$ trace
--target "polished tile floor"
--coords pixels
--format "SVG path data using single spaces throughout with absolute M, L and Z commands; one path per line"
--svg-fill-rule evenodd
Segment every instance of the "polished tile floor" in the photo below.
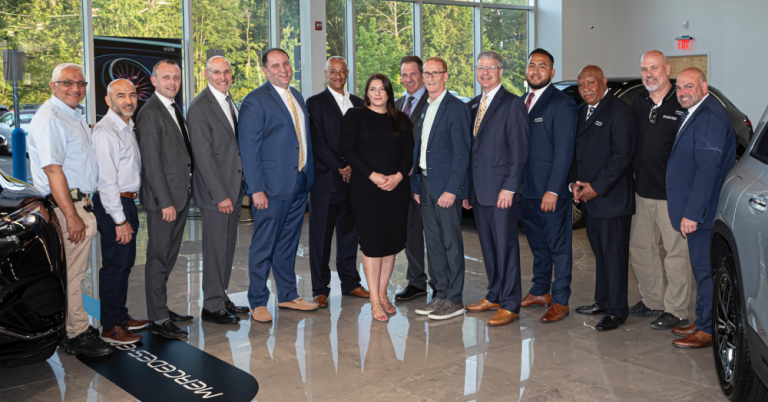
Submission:
M 585 401 L 725 401 L 718 388 L 711 350 L 684 350 L 671 347 L 674 336 L 668 331 L 652 331 L 649 318 L 631 318 L 619 330 L 603 333 L 593 329 L 599 318 L 574 314 L 559 323 L 543 324 L 539 320 L 544 308 L 522 309 L 520 321 L 498 329 L 485 325 L 494 313 L 471 313 L 446 321 L 432 321 L 413 312 L 420 301 L 397 303 L 398 311 L 387 324 L 372 320 L 368 300 L 341 295 L 335 270 L 329 308 L 307 313 L 278 309 L 272 296 L 268 307 L 275 320 L 267 325 L 244 319 L 236 326 L 221 326 L 201 321 L 201 221 L 193 216 L 188 222 L 187 231 L 178 261 L 169 281 L 169 307 L 177 312 L 193 314 L 196 320 L 183 327 L 191 333 L 187 342 L 253 375 L 260 385 L 257 401 Z M 0 369 L 0 401 L 127 401 L 135 398 L 60 349 L 46 362 L 15 369 Z M 582 304 L 591 304 L 594 285 L 594 259 L 583 227 L 574 231 L 574 261 L 571 310 Z M 487 281 L 474 221 L 466 216 L 463 225 L 466 260 L 465 304 L 477 301 L 484 297 Z M 241 224 L 229 293 L 235 303 L 246 306 L 248 248 L 254 226 Z M 144 258 L 147 239 L 144 220 L 139 235 L 139 258 L 130 278 L 129 309 L 134 316 L 145 317 Z M 307 216 L 297 253 L 296 277 L 300 296 L 311 301 L 307 224 Z M 405 286 L 406 258 L 402 252 L 398 257 L 388 293 L 391 298 Z M 524 294 L 530 285 L 532 257 L 524 233 L 520 232 Z M 97 277 L 90 268 L 83 285 L 84 293 L 96 297 Z M 630 271 L 629 302 L 633 305 L 639 298 L 636 279 Z M 101 266 L 97 237 L 90 262 L 92 268 Z

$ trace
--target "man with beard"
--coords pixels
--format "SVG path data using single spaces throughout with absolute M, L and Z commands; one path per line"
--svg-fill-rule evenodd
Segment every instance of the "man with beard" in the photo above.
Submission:
M 136 233 L 139 228 L 138 210 L 135 202 L 140 185 L 140 154 L 134 131 L 134 124 L 131 118 L 137 106 L 137 94 L 134 85 L 126 79 L 116 79 L 109 84 L 106 99 L 110 111 L 93 127 L 93 147 L 98 170 L 97 193 L 93 197 L 94 210 L 101 239 L 102 267 L 99 271 L 100 319 L 102 326 L 102 339 L 113 344 L 128 344 L 140 341 L 143 337 L 130 331 L 144 328 L 149 321 L 133 319 L 126 308 L 128 279 L 136 257 Z
M 533 269 L 533 285 L 521 303 L 522 307 L 538 306 L 550 308 L 541 318 L 541 322 L 555 322 L 563 319 L 570 313 L 568 303 L 571 291 L 570 287 L 572 270 L 572 219 L 571 194 L 566 188 L 568 172 L 572 163 L 577 121 L 577 103 L 550 84 L 555 74 L 553 56 L 544 49 L 536 49 L 530 54 L 526 77 L 530 90 L 523 98 L 527 107 L 531 137 L 529 156 L 526 166 L 520 208 L 521 220 L 534 258 Z M 555 279 L 552 283 L 553 270 Z
M 688 307 L 690 299 L 691 273 L 687 242 L 673 226 L 667 208 L 666 173 L 668 160 L 677 134 L 678 122 L 685 110 L 678 102 L 675 89 L 669 79 L 670 67 L 664 54 L 656 50 L 645 52 L 641 59 L 641 72 L 643 83 L 647 90 L 634 98 L 632 102 L 633 113 L 638 124 L 638 137 L 633 162 L 635 185 L 636 214 L 632 218 L 630 237 L 630 260 L 638 282 L 638 287 L 642 298 L 628 311 L 632 317 L 659 316 L 650 323 L 652 329 L 665 330 L 688 325 Z M 659 241 L 661 237 L 666 253 L 663 267 L 659 257 Z M 668 283 L 664 291 L 664 272 Z

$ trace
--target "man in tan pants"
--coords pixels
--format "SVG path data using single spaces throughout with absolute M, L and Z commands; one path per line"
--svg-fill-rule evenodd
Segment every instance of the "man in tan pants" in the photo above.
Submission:
M 632 218 L 630 237 L 630 260 L 638 281 L 642 300 L 630 308 L 630 316 L 657 316 L 651 324 L 652 329 L 665 330 L 688 325 L 688 307 L 690 299 L 691 269 L 687 241 L 678 230 L 674 229 L 667 210 L 666 187 L 666 177 L 667 161 L 672 150 L 677 132 L 679 119 L 685 110 L 677 100 L 675 88 L 669 80 L 670 67 L 665 56 L 659 51 L 651 50 L 641 57 L 641 72 L 643 83 L 647 90 L 634 98 L 632 108 L 638 123 L 638 135 L 633 163 L 635 178 L 636 213 Z M 660 259 L 658 243 L 662 239 L 666 254 L 663 266 Z M 665 292 L 664 285 L 664 272 L 668 283 Z

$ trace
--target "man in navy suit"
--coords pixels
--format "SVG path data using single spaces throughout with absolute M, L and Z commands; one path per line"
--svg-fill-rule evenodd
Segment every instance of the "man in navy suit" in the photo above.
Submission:
M 550 84 L 555 74 L 553 56 L 544 49 L 537 49 L 530 53 L 526 75 L 530 91 L 523 96 L 527 108 L 531 138 L 529 156 L 526 167 L 520 207 L 520 218 L 534 258 L 533 267 L 533 285 L 521 303 L 521 307 L 540 306 L 549 308 L 541 318 L 541 322 L 557 322 L 569 315 L 570 284 L 572 276 L 572 217 L 571 194 L 567 189 L 567 176 L 572 162 L 577 124 L 577 106 L 575 101 Z
M 445 90 L 448 78 L 447 65 L 439 56 L 426 60 L 423 73 L 429 98 L 427 107 L 415 128 L 416 143 L 414 149 L 414 169 L 410 179 L 415 200 L 420 203 L 428 255 L 436 278 L 436 296 L 427 304 L 415 310 L 418 315 L 428 315 L 430 319 L 443 320 L 464 314 L 462 296 L 465 269 L 463 243 L 461 228 L 461 200 L 466 198 L 468 193 L 468 171 L 470 147 L 470 114 L 468 106 Z
M 275 280 L 279 307 L 307 311 L 316 310 L 319 306 L 305 301 L 298 296 L 294 269 L 297 248 L 302 227 L 308 192 L 313 184 L 313 156 L 309 131 L 310 123 L 308 114 L 300 93 L 289 86 L 293 73 L 288 55 L 284 50 L 276 48 L 266 51 L 262 58 L 263 69 L 268 82 L 248 94 L 242 104 L 239 116 L 239 146 L 242 154 L 245 192 L 252 197 L 252 210 L 254 222 L 254 232 L 249 251 L 249 263 L 250 283 L 248 294 L 252 318 L 260 322 L 271 322 L 272 318 L 266 307 L 270 292 L 266 282 L 272 267 Z
M 728 113 L 719 101 L 708 95 L 708 84 L 702 71 L 696 68 L 688 68 L 679 74 L 676 82 L 677 98 L 681 106 L 688 110 L 680 117 L 680 127 L 668 161 L 666 178 L 669 215 L 673 225 L 687 238 L 691 264 L 697 284 L 696 303 L 696 320 L 691 326 L 671 329 L 673 333 L 684 337 L 673 342 L 674 347 L 687 348 L 708 348 L 712 345 L 711 324 L 713 285 L 710 262 L 710 236 L 719 198 L 720 188 L 727 174 L 734 165 L 736 142 L 735 131 Z
M 358 236 L 350 203 L 348 182 L 351 176 L 351 166 L 340 157 L 339 136 L 342 117 L 350 108 L 363 106 L 363 100 L 355 95 L 350 95 L 345 86 L 349 72 L 345 59 L 339 56 L 333 56 L 328 59 L 324 70 L 328 85 L 325 90 L 307 99 L 307 107 L 310 117 L 310 129 L 315 159 L 315 183 L 311 191 L 309 222 L 309 251 L 314 303 L 321 308 L 328 308 L 328 298 L 330 291 L 331 273 L 329 265 L 333 233 L 335 227 L 337 236 L 336 245 L 336 266 L 341 285 L 341 294 L 367 298 L 370 294 L 360 284 L 361 279 L 356 267 Z
M 575 310 L 582 314 L 605 314 L 595 328 L 599 330 L 613 330 L 623 324 L 629 313 L 627 299 L 628 277 L 629 239 L 632 215 L 636 212 L 631 164 L 636 140 L 636 124 L 631 108 L 608 91 L 607 80 L 599 67 L 590 65 L 583 68 L 578 77 L 579 93 L 586 103 L 580 105 L 574 158 L 569 175 L 570 188 L 576 200 L 580 202 L 586 218 L 587 233 L 596 261 L 595 304 L 579 307 Z
M 465 209 L 473 209 L 488 279 L 488 293 L 480 302 L 467 306 L 467 311 L 485 311 L 496 308 L 497 312 L 487 323 L 491 326 L 506 325 L 518 319 L 521 299 L 520 254 L 517 230 L 519 192 L 522 187 L 523 173 L 528 156 L 529 132 L 525 107 L 521 98 L 507 91 L 501 84 L 503 58 L 495 52 L 486 51 L 479 54 L 476 69 L 478 82 L 484 92 L 469 103 L 473 124 L 469 170 L 469 198 L 462 201 Z

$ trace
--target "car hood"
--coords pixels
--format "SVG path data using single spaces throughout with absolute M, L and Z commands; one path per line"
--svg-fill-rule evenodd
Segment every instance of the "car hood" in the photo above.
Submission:
M 44 194 L 30 184 L 14 178 L 5 173 L 4 171 L 0 170 L 0 206 L 5 207 L 11 207 L 19 205 L 26 199 L 31 197 L 36 198 L 44 198 Z

